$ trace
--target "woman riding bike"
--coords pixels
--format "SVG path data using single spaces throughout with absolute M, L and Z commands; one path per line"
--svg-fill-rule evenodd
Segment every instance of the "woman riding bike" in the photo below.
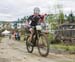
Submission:
M 30 25 L 30 29 L 29 30 L 31 34 L 30 35 L 30 42 L 32 40 L 32 36 L 34 32 L 33 28 L 31 27 L 38 25 L 36 24 L 40 23 L 41 20 L 43 20 L 41 15 L 40 14 L 40 9 L 37 7 L 35 7 L 34 10 L 34 14 L 29 17 L 28 20 L 28 21 Z
M 38 52 L 39 50 L 40 55 L 46 57 L 48 55 L 49 51 L 49 43 L 47 39 L 47 35 L 46 37 L 45 33 L 42 32 L 42 28 L 40 24 L 41 24 L 41 22 L 43 19 L 41 15 L 38 13 L 40 13 L 40 9 L 36 7 L 35 9 L 34 7 L 34 15 L 31 15 L 28 19 L 28 21 L 30 25 L 29 32 L 30 30 L 30 35 L 27 36 L 26 41 L 26 47 L 29 53 L 32 53 L 35 46 L 38 47 Z M 44 28 L 45 28 L 45 27 L 44 26 Z

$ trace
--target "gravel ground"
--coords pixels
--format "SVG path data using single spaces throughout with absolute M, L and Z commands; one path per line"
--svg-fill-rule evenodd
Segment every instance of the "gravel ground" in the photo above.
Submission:
M 25 44 L 19 41 L 17 41 L 7 38 L 9 37 L 4 37 L 6 38 L 3 38 L 0 44 L 0 62 L 75 62 L 75 55 L 65 55 L 53 53 L 49 53 L 48 57 L 41 57 L 38 52 L 37 48 L 35 48 L 33 53 L 31 53 L 31 54 L 27 52 Z

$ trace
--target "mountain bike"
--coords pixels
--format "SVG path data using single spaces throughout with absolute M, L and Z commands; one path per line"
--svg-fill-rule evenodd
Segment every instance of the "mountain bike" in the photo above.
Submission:
M 26 39 L 26 47 L 28 52 L 31 53 L 33 52 L 35 46 L 36 47 L 37 47 L 39 52 L 41 56 L 46 57 L 49 53 L 49 44 L 46 34 L 42 32 L 42 28 L 41 25 L 36 25 L 38 26 L 33 26 L 34 32 L 34 34 L 32 36 L 32 40 L 31 41 L 29 40 L 30 38 L 29 34 Z M 32 44 L 33 45 L 30 44 L 31 42 Z

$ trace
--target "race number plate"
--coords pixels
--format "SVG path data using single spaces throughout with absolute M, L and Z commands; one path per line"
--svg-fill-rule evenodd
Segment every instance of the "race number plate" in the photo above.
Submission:
M 36 28 L 36 30 L 42 30 L 42 26 L 41 25 L 37 25 Z

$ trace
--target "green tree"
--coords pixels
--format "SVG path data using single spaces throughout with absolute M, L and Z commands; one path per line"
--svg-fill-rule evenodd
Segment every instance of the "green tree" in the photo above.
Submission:
M 71 12 L 67 18 L 67 20 L 71 23 L 75 22 L 74 19 L 75 21 L 73 13 Z
M 61 12 L 59 14 L 59 21 L 57 21 L 61 24 L 63 24 L 65 22 L 64 18 L 64 14 L 65 13 Z
M 57 28 L 57 26 L 56 15 L 54 14 L 49 14 L 47 18 L 47 23 L 49 23 L 51 27 L 51 30 L 53 30 Z

